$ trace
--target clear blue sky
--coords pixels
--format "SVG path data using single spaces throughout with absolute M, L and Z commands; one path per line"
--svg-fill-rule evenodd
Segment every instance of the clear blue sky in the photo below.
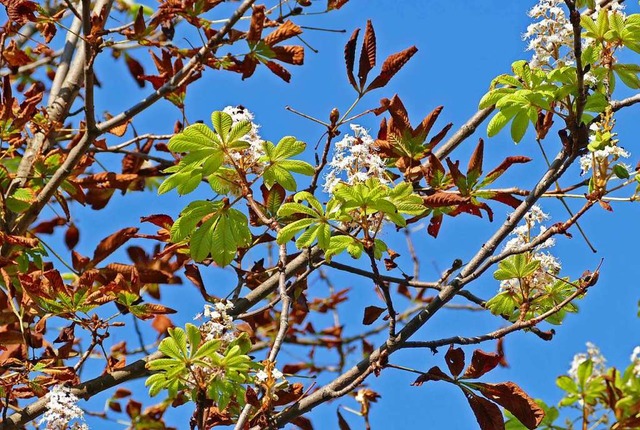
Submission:
M 299 23 L 347 30 L 346 34 L 307 32 L 304 37 L 319 53 L 306 52 L 305 66 L 293 69 L 292 84 L 285 84 L 262 67 L 251 80 L 241 82 L 239 76 L 228 73 L 210 73 L 190 88 L 186 105 L 189 120 L 207 119 L 211 111 L 240 103 L 254 112 L 263 137 L 273 140 L 292 134 L 313 146 L 322 133 L 321 128 L 284 110 L 285 104 L 324 120 L 333 106 L 345 111 L 356 95 L 347 82 L 342 55 L 343 47 L 352 30 L 372 20 L 377 33 L 379 59 L 414 44 L 420 51 L 387 87 L 366 97 L 361 108 L 375 107 L 380 98 L 400 94 L 415 124 L 439 104 L 445 107 L 438 125 L 454 122 L 454 130 L 477 110 L 477 104 L 494 76 L 509 71 L 513 60 L 530 58 L 520 37 L 529 22 L 526 12 L 534 1 L 353 0 L 341 10 L 326 16 L 299 19 Z M 490 372 L 486 381 L 515 381 L 531 395 L 555 403 L 561 393 L 555 386 L 555 378 L 567 370 L 574 354 L 583 351 L 588 340 L 599 346 L 611 365 L 626 367 L 632 348 L 640 343 L 637 304 L 640 295 L 635 254 L 640 235 L 637 204 L 614 205 L 614 214 L 595 208 L 584 218 L 582 225 L 599 252 L 593 255 L 575 230 L 573 239 L 559 238 L 554 252 L 563 262 L 563 274 L 576 278 L 605 258 L 600 281 L 580 304 L 581 314 L 568 316 L 552 342 L 544 342 L 530 333 L 508 336 L 505 346 L 510 368 Z M 389 369 L 366 383 L 383 396 L 370 412 L 373 429 L 408 428 L 476 429 L 475 420 L 461 392 L 444 383 L 428 383 L 421 387 L 410 387 L 415 375 Z M 470 216 L 445 219 L 438 241 L 422 230 L 413 234 L 423 266 L 421 272 L 424 280 L 432 280 L 456 258 L 469 259 L 511 210 L 495 203 L 496 219 L 493 224 Z M 83 228 L 79 251 L 89 255 L 99 239 L 122 227 L 138 226 L 140 216 L 155 213 L 178 214 L 191 197 L 127 195 L 116 195 L 107 209 L 97 212 L 84 211 L 78 221 Z M 487 141 L 485 167 L 490 168 L 507 155 L 530 155 L 536 162 L 513 168 L 502 183 L 527 188 L 542 174 L 544 166 L 530 134 L 516 147 L 505 133 Z M 496 318 L 477 313 L 446 311 L 436 316 L 415 338 L 427 340 L 456 335 L 479 335 L 503 326 Z M 97 95 L 98 113 L 107 108 L 114 114 L 142 96 L 129 75 L 119 67 L 97 76 L 104 85 Z M 362 307 L 381 304 L 368 281 L 335 273 L 334 284 L 352 288 L 351 302 L 341 309 L 347 334 L 361 330 Z M 167 304 L 185 311 L 172 319 L 178 324 L 186 324 L 203 304 L 195 288 L 188 285 L 162 288 Z M 136 124 L 138 132 L 170 133 L 179 114 L 167 101 L 142 114 Z M 436 364 L 445 368 L 442 349 L 440 354 L 417 350 L 395 354 L 390 362 L 425 370 Z M 631 165 L 637 161 L 634 123 L 640 108 L 633 108 L 619 115 L 621 145 L 632 153 Z M 337 405 L 359 408 L 353 399 L 345 398 L 319 408 L 311 416 L 318 429 L 338 428 L 335 413 Z M 223 295 L 234 284 L 232 273 L 212 268 L 203 271 L 208 290 Z M 487 299 L 496 293 L 499 284 L 488 274 L 468 287 L 476 294 Z M 486 137 L 483 127 L 451 156 L 465 164 L 479 137 Z M 543 201 L 542 207 L 552 215 L 552 223 L 564 220 L 568 215 L 556 201 Z M 186 428 L 187 406 L 170 413 L 170 421 L 179 428 Z M 391 230 L 385 235 L 394 250 L 405 251 L 402 235 L 395 239 Z M 366 117 L 357 121 L 376 134 L 379 118 Z M 354 429 L 363 427 L 360 418 L 342 411 Z M 547 140 L 547 150 L 553 154 L 560 146 L 552 134 Z M 574 168 L 562 185 L 579 181 L 579 168 Z M 311 284 L 310 296 L 324 293 L 324 287 L 316 282 Z M 280 362 L 300 360 L 285 349 Z M 92 428 L 116 428 L 91 418 Z M 399 262 L 408 273 L 412 268 L 406 254 Z M 101 408 L 104 396 L 92 402 L 92 407 Z M 124 332 L 113 334 L 112 342 L 124 339 Z M 628 10 L 637 12 L 638 4 L 629 1 Z M 493 343 L 481 347 L 493 351 Z M 464 348 L 470 358 L 473 347 Z M 155 73 L 153 67 L 147 66 L 147 73 Z M 580 202 L 571 202 L 576 209 Z

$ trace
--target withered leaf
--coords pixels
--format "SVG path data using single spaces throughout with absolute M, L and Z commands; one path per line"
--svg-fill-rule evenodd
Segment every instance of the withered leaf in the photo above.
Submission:
M 467 170 L 467 175 L 475 177 L 477 179 L 482 173 L 483 158 L 484 142 L 480 137 L 479 142 L 472 155 L 469 162 Z
M 344 51 L 344 55 L 348 80 L 354 89 L 359 90 L 357 85 L 355 79 L 353 71 L 354 68 L 355 56 L 357 41 L 360 29 L 358 27 L 352 34 L 349 40 L 345 45 Z
M 351 429 L 349 425 L 342 415 L 338 409 L 337 412 L 338 421 L 339 429 L 342 430 L 349 430 Z
M 465 389 L 464 392 L 479 425 L 481 430 L 504 430 L 505 428 L 503 416 L 499 408 L 493 402 L 476 395 Z
M 268 61 L 266 64 L 267 68 L 271 71 L 276 75 L 286 82 L 289 83 L 291 79 L 291 75 L 284 67 L 273 61 Z
M 464 379 L 475 379 L 480 377 L 492 370 L 500 363 L 501 357 L 499 354 L 495 353 L 486 352 L 476 348 L 473 353 L 471 361 L 463 376 Z
M 130 54 L 125 53 L 124 56 L 125 62 L 129 71 L 131 75 L 135 80 L 139 87 L 142 88 L 146 85 L 146 81 L 140 77 L 145 75 L 144 69 L 141 63 L 129 55 Z
M 384 62 L 380 73 L 369 85 L 366 89 L 367 92 L 385 86 L 393 77 L 409 60 L 418 50 L 415 45 L 400 52 L 390 55 Z
M 365 325 L 369 325 L 373 324 L 386 309 L 375 306 L 367 306 L 364 311 L 364 315 L 362 323 Z
M 265 10 L 267 8 L 263 5 L 257 5 L 253 7 L 250 25 L 249 29 L 246 35 L 246 41 L 256 43 L 261 39 L 265 21 Z
M 265 44 L 272 46 L 278 43 L 301 34 L 303 32 L 301 28 L 290 20 L 287 20 L 282 24 L 274 31 L 264 38 Z
M 517 385 L 512 382 L 506 382 L 497 384 L 479 383 L 475 384 L 479 391 L 486 397 L 502 406 L 514 415 L 523 425 L 529 429 L 535 429 L 541 422 L 545 415 L 543 409 Z
M 437 192 L 431 195 L 422 197 L 425 206 L 433 208 L 452 206 L 463 204 L 468 202 L 468 198 L 463 197 L 458 194 L 443 192 Z
M 176 326 L 173 323 L 169 318 L 162 314 L 155 315 L 155 316 L 151 324 L 152 328 L 153 328 L 161 335 L 166 334 L 168 329 Z
M 465 363 L 465 356 L 464 351 L 460 348 L 455 348 L 451 344 L 445 356 L 445 360 L 449 369 L 449 370 L 454 378 L 457 378 L 462 371 L 464 367 Z
M 302 65 L 304 62 L 304 47 L 297 45 L 287 45 L 283 46 L 275 46 L 271 47 L 271 49 L 275 55 L 275 59 L 289 64 L 296 65 Z
M 424 382 L 433 381 L 438 381 L 442 380 L 451 382 L 453 380 L 449 376 L 442 371 L 438 366 L 434 366 L 425 373 L 421 374 L 411 385 L 414 386 L 421 386 Z
M 339 9 L 346 4 L 349 0 L 328 0 L 327 6 L 327 10 L 335 10 Z
M 68 228 L 65 234 L 64 240 L 66 245 L 69 250 L 73 249 L 77 244 L 79 240 L 79 230 L 76 226 L 76 225 L 72 223 Z
M 361 89 L 366 81 L 368 74 L 373 67 L 375 67 L 376 61 L 376 38 L 374 29 L 370 19 L 368 20 L 366 25 L 359 63 L 358 77 Z
M 129 307 L 129 309 L 133 315 L 139 318 L 144 320 L 153 318 L 157 315 L 172 314 L 176 313 L 177 311 L 173 309 L 163 305 L 154 303 L 144 303 L 142 304 L 134 305 Z
M 198 265 L 190 264 L 185 265 L 185 269 L 184 273 L 187 278 L 197 287 L 204 299 L 206 299 L 210 297 L 205 288 L 204 283 L 199 270 Z
M 138 232 L 138 228 L 131 227 L 125 228 L 107 237 L 100 242 L 96 248 L 91 263 L 94 266 L 110 255 L 130 239 Z

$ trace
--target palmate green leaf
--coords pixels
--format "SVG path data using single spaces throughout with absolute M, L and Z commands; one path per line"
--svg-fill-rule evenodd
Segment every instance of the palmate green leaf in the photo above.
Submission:
M 212 339 L 204 343 L 198 348 L 193 356 L 193 359 L 201 359 L 205 357 L 211 357 L 217 352 L 220 347 L 221 341 L 216 339 Z
M 530 120 L 527 111 L 523 110 L 514 116 L 511 127 L 511 136 L 514 142 L 517 143 L 521 141 L 525 134 L 529 125 Z
M 182 132 L 175 135 L 169 140 L 168 147 L 171 151 L 176 153 L 189 152 L 207 148 L 219 148 L 221 144 L 220 140 L 212 130 L 204 124 L 196 123 L 185 128 Z
M 497 315 L 503 315 L 510 319 L 512 318 L 515 311 L 518 308 L 519 304 L 511 293 L 507 291 L 505 291 L 498 294 L 492 298 L 486 303 L 486 307 L 490 310 L 492 314 Z
M 229 132 L 227 145 L 231 146 L 242 137 L 251 132 L 252 128 L 251 122 L 247 121 L 240 121 L 234 125 Z
M 193 324 L 187 323 L 185 326 L 187 337 L 190 353 L 190 357 L 193 357 L 195 352 L 200 344 L 202 337 L 199 328 Z
M 297 233 L 305 229 L 311 225 L 317 222 L 317 220 L 310 218 L 303 218 L 305 219 L 298 220 L 286 225 L 279 230 L 277 237 L 277 243 L 280 245 L 284 244 L 291 240 Z
M 160 342 L 160 343 L 157 349 L 165 355 L 174 359 L 180 360 L 184 358 L 185 354 L 183 354 L 181 348 L 173 337 L 167 337 Z
M 286 189 L 290 191 L 294 191 L 298 188 L 296 182 L 291 172 L 310 176 L 314 174 L 315 170 L 310 164 L 300 160 L 290 160 L 289 158 L 304 151 L 306 144 L 293 138 L 295 137 L 288 136 L 281 139 L 276 147 L 270 142 L 265 142 L 264 146 L 265 154 L 259 161 L 268 164 L 264 171 L 263 176 L 265 184 L 269 187 L 276 183 L 280 184 Z
M 510 118 L 506 117 L 505 114 L 500 111 L 499 110 L 492 118 L 489 122 L 487 126 L 487 135 L 490 137 L 497 135 L 506 125 L 509 121 Z
M 320 214 L 313 209 L 300 203 L 285 203 L 278 209 L 277 213 L 278 217 L 287 217 L 296 214 L 304 214 L 312 217 L 317 218 Z
M 219 111 L 214 111 L 211 115 L 211 121 L 215 131 L 217 132 L 221 139 L 223 143 L 227 143 L 229 133 L 233 124 L 233 120 L 231 116 L 225 112 Z
M 335 236 L 330 238 L 330 242 L 328 247 L 325 251 L 325 258 L 327 261 L 331 261 L 332 257 L 341 253 L 347 250 L 351 249 L 351 251 L 348 251 L 352 257 L 359 258 L 362 254 L 363 249 L 363 245 L 358 241 L 351 236 L 343 235 Z
M 211 214 L 215 214 L 221 210 L 223 206 L 223 202 L 214 202 L 199 200 L 191 202 L 182 212 L 179 218 L 174 223 L 170 230 L 170 237 L 172 242 L 179 242 L 190 236 L 199 222 L 206 216 Z
M 318 231 L 320 227 L 320 223 L 312 225 L 299 236 L 295 243 L 297 248 L 300 249 L 308 247 L 315 241 L 318 236 Z

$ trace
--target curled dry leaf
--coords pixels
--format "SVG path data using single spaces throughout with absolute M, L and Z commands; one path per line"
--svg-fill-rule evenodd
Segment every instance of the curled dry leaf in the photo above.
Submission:
M 373 324 L 386 309 L 375 306 L 369 306 L 365 308 L 364 315 L 362 323 L 365 325 L 369 325 Z
M 512 382 L 504 382 L 506 383 L 493 384 L 477 383 L 475 385 L 482 394 L 500 405 L 513 414 L 523 425 L 529 429 L 535 429 L 542 421 L 544 417 L 544 410 L 516 384 Z
M 452 344 L 445 355 L 445 360 L 449 369 L 449 370 L 454 378 L 457 378 L 462 371 L 464 367 L 465 363 L 465 356 L 464 351 L 460 348 L 454 348 Z
M 366 89 L 367 92 L 377 88 L 380 88 L 386 85 L 393 77 L 409 60 L 418 50 L 416 46 L 413 46 L 398 53 L 390 55 L 384 62 L 380 73 L 369 85 Z

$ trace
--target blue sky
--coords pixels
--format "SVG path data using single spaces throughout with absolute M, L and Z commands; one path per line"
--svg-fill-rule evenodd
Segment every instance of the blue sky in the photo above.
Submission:
M 356 112 L 376 106 L 380 98 L 399 94 L 416 124 L 437 105 L 445 105 L 438 125 L 454 122 L 454 130 L 471 116 L 493 77 L 509 71 L 512 61 L 530 58 L 520 37 L 529 22 L 525 12 L 535 2 L 494 0 L 424 1 L 351 0 L 342 10 L 325 16 L 300 18 L 299 23 L 335 29 L 346 29 L 346 33 L 307 32 L 303 38 L 319 51 L 316 55 L 307 49 L 304 67 L 291 69 L 294 79 L 287 85 L 262 67 L 253 78 L 243 82 L 234 73 L 208 73 L 188 90 L 187 118 L 207 120 L 211 111 L 240 103 L 253 111 L 264 138 L 277 141 L 283 135 L 293 135 L 313 146 L 323 133 L 322 128 L 283 109 L 286 105 L 324 120 L 334 106 L 344 112 L 356 96 L 345 76 L 342 49 L 351 32 L 371 18 L 377 34 L 379 63 L 388 55 L 415 44 L 420 51 L 388 86 L 367 96 Z M 489 373 L 487 382 L 515 381 L 531 395 L 555 404 L 560 394 L 553 381 L 567 370 L 574 354 L 584 350 L 589 340 L 599 346 L 611 365 L 626 367 L 633 347 L 639 344 L 637 311 L 639 270 L 634 257 L 640 235 L 637 204 L 614 204 L 614 214 L 595 207 L 581 222 L 599 252 L 593 255 L 575 230 L 572 239 L 558 238 L 554 252 L 563 262 L 563 273 L 576 279 L 585 269 L 593 270 L 604 256 L 600 281 L 579 304 L 581 312 L 566 319 L 552 342 L 544 342 L 532 334 L 518 333 L 507 338 L 505 348 L 510 367 Z M 421 387 L 409 386 L 416 376 L 389 368 L 366 383 L 383 397 L 371 408 L 372 428 L 475 428 L 475 420 L 461 392 L 444 383 L 428 383 Z M 412 235 L 422 262 L 422 279 L 433 280 L 457 257 L 466 262 L 499 225 L 510 209 L 494 204 L 495 222 L 468 216 L 445 219 L 439 239 L 433 240 L 423 228 Z M 165 212 L 175 217 L 191 198 L 137 194 L 117 195 L 107 209 L 96 212 L 84 210 L 77 220 L 83 234 L 78 250 L 89 255 L 99 240 L 119 228 L 139 225 L 139 216 Z M 529 155 L 537 161 L 512 168 L 501 184 L 530 187 L 545 169 L 531 133 L 516 147 L 506 132 L 486 141 L 485 169 L 490 168 L 509 155 Z M 415 339 L 428 340 L 457 335 L 480 335 L 504 325 L 489 315 L 460 311 L 443 311 L 419 332 Z M 97 66 L 103 87 L 96 95 L 98 113 L 108 108 L 114 114 L 142 97 L 128 73 L 108 60 Z M 335 286 L 352 288 L 351 301 L 340 310 L 347 334 L 361 330 L 362 309 L 369 305 L 382 306 L 369 281 L 331 272 Z M 164 303 L 182 310 L 173 319 L 178 325 L 188 322 L 203 304 L 195 288 L 186 285 L 163 287 Z M 170 133 L 180 113 L 166 101 L 141 114 L 135 125 L 139 132 Z M 443 347 L 440 354 L 416 350 L 395 354 L 390 362 L 425 370 L 437 364 L 445 369 Z M 620 144 L 632 153 L 631 164 L 637 162 L 634 124 L 638 107 L 619 114 Z M 335 413 L 337 405 L 359 408 L 353 399 L 345 398 L 319 408 L 311 416 L 318 429 L 337 428 Z M 209 268 L 202 270 L 208 290 L 223 296 L 235 282 L 232 272 Z M 403 237 L 389 230 L 383 238 L 403 256 L 398 260 L 407 273 L 412 270 Z M 499 285 L 488 273 L 468 288 L 485 299 L 495 294 Z M 465 164 L 479 137 L 487 137 L 483 127 L 451 156 Z M 552 216 L 550 223 L 566 220 L 567 214 L 557 201 L 542 201 L 542 208 Z M 171 423 L 183 429 L 188 406 L 169 413 Z M 376 133 L 380 119 L 369 115 L 356 121 Z M 326 294 L 324 285 L 312 281 L 309 296 Z M 551 133 L 545 144 L 549 153 L 557 152 L 559 143 Z M 580 181 L 579 168 L 573 168 L 562 185 Z M 359 417 L 343 411 L 353 429 L 362 427 Z M 296 351 L 284 349 L 281 360 L 299 361 Z M 128 338 L 130 332 L 114 333 L 112 342 Z M 92 421 L 92 428 L 113 428 L 101 421 Z M 90 403 L 92 407 L 101 408 L 102 396 Z M 628 12 L 638 12 L 637 4 L 629 3 Z M 482 345 L 484 350 L 494 350 L 494 343 Z M 570 202 L 574 209 L 580 208 L 580 201 Z M 465 347 L 468 358 L 475 348 Z M 147 66 L 147 74 L 155 73 L 153 66 Z M 347 257 L 339 261 L 357 264 Z M 140 59 L 147 55 L 142 51 L 135 56 Z M 204 189 L 196 196 L 207 197 Z

